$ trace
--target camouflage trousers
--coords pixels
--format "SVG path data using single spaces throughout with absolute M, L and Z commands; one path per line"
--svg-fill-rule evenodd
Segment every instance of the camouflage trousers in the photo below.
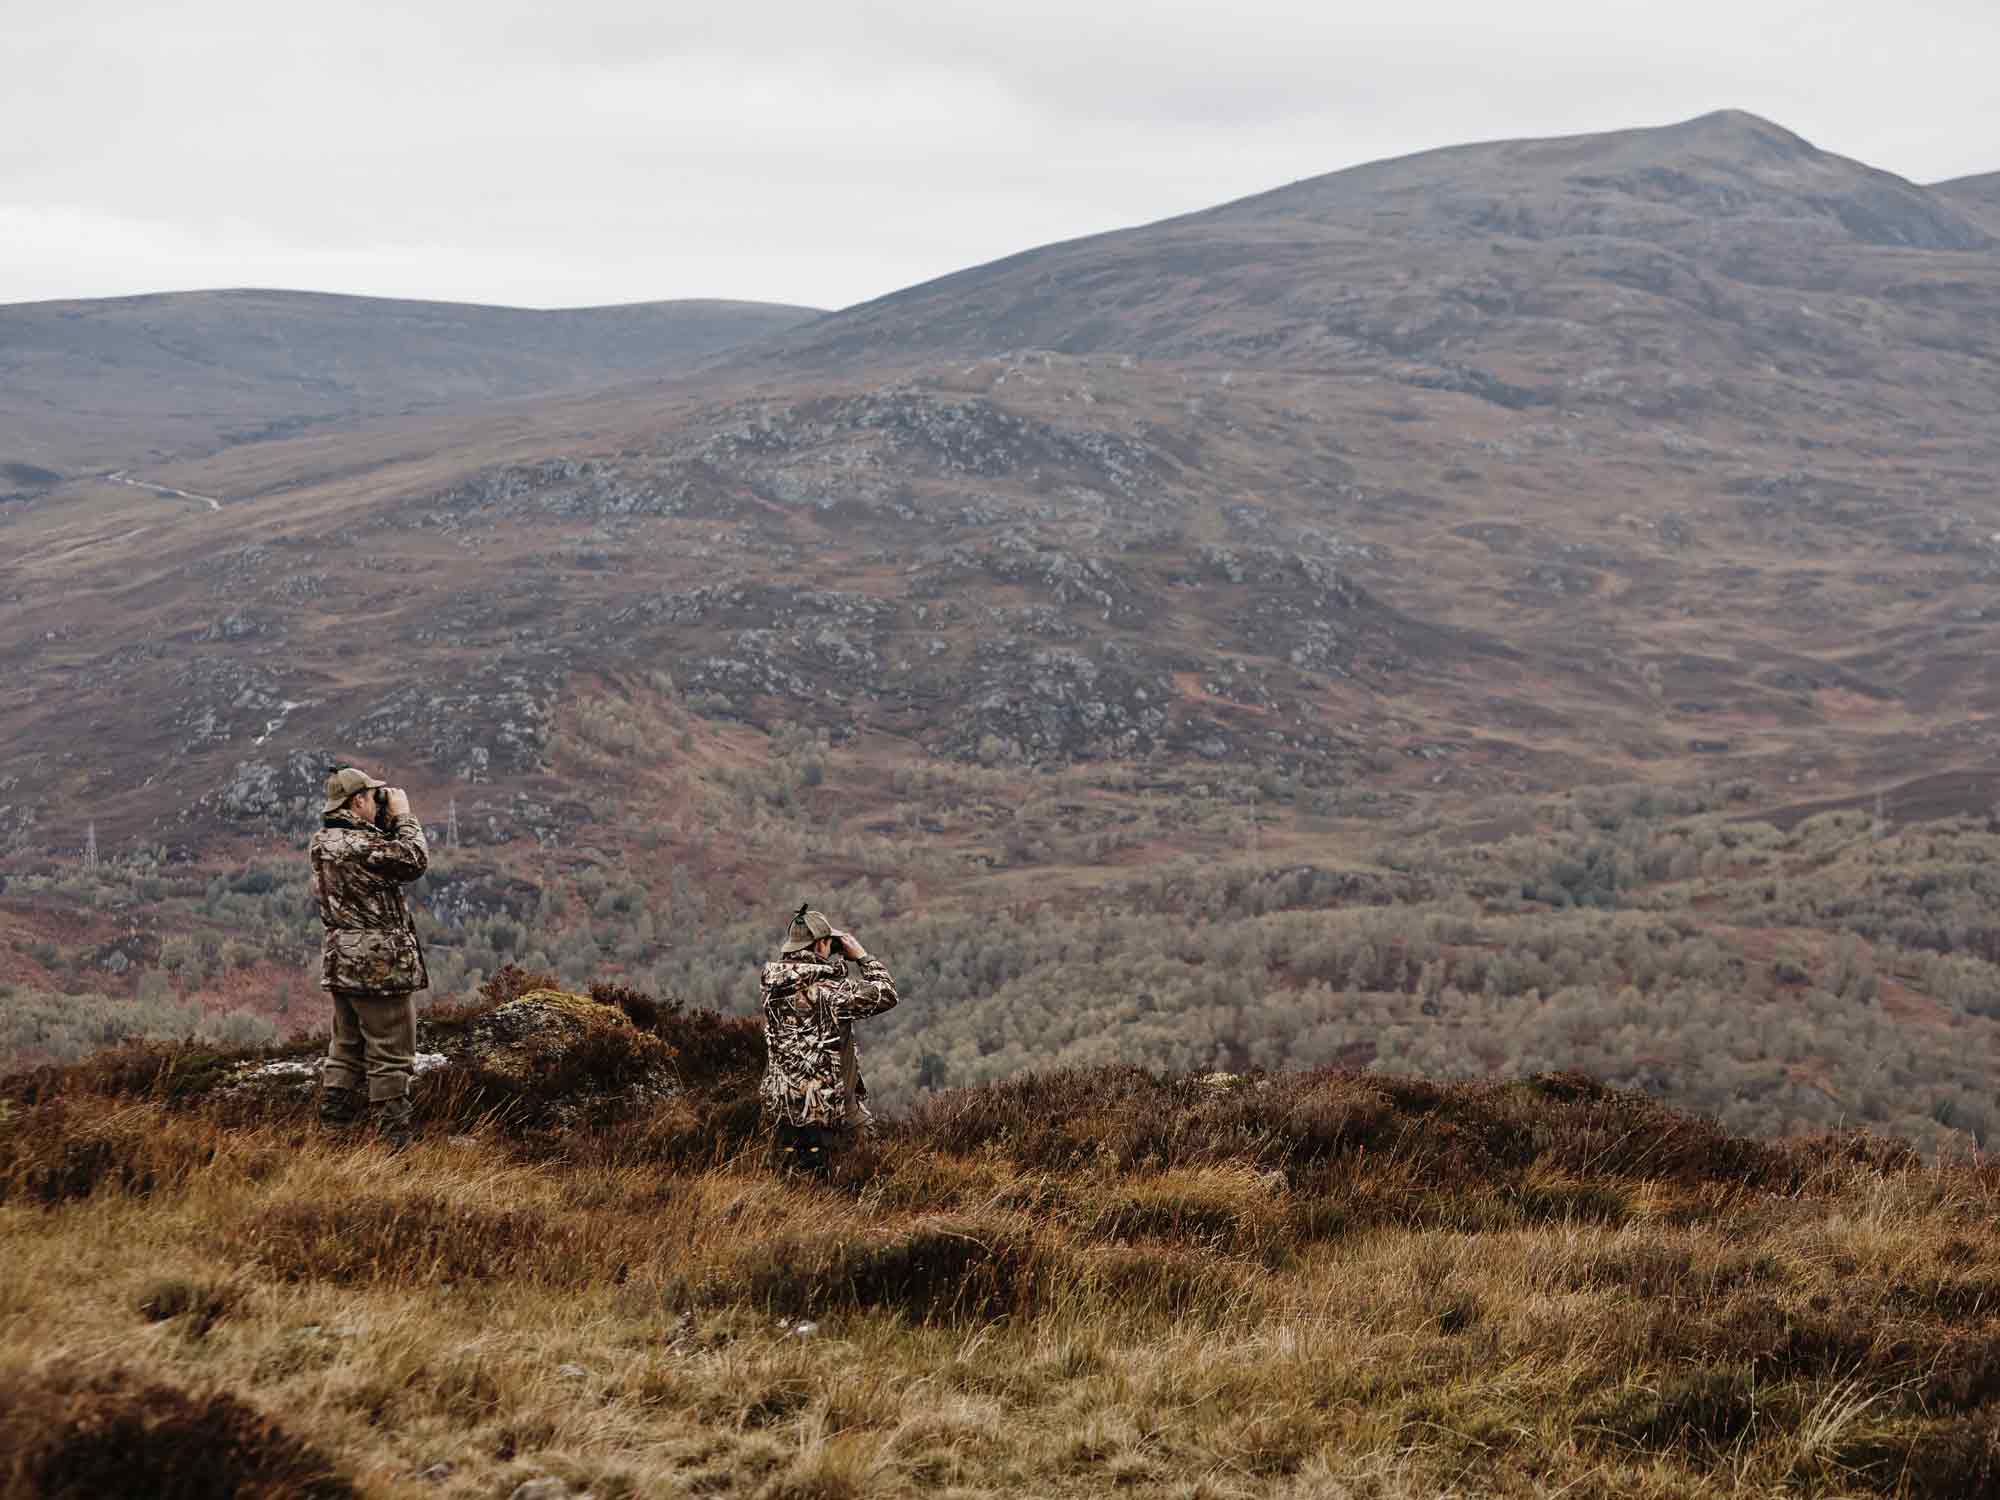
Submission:
M 406 1098 L 414 1077 L 416 1033 L 414 996 L 408 994 L 388 996 L 338 989 L 331 991 L 334 1009 L 332 1036 L 322 1076 L 325 1088 L 359 1090 L 365 1080 L 371 1103 Z

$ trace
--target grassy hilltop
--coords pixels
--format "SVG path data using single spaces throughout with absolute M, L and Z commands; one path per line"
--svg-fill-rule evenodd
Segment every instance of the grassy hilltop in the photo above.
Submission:
M 0 1094 L 0 1494 L 314 1495 L 328 1497 L 1045 1495 L 1983 1495 L 2000 1479 L 2000 1310 L 1992 1277 L 2000 1180 L 1986 1164 L 1923 1164 L 1909 1148 L 1859 1134 L 1762 1143 L 1571 1074 L 1454 1085 L 1348 1071 L 1165 1077 L 1127 1068 L 1053 1072 L 933 1095 L 822 1185 L 777 1179 L 763 1167 L 750 1088 L 762 1058 L 755 1027 L 604 988 L 636 1023 L 508 1077 L 453 1063 L 422 1081 L 423 1139 L 403 1157 L 319 1135 L 304 1092 L 231 1088 L 233 1055 L 151 1044 L 7 1078 Z M 668 1048 L 688 1086 L 664 1098 L 623 1087 Z M 476 1022 L 477 1007 L 432 1018 L 429 1041 Z

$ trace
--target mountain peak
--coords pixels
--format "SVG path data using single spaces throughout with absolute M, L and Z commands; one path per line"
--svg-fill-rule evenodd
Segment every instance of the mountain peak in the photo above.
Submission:
M 1769 119 L 1743 109 L 1725 108 L 1676 123 L 1637 132 L 1665 138 L 1677 136 L 1690 140 L 1712 141 L 1788 154 L 1817 153 L 1818 149 L 1802 137 Z
M 1030 250 L 851 308 L 760 346 L 745 359 L 836 363 L 940 351 L 993 353 L 1031 348 L 1182 358 L 1228 350 L 1233 360 L 1349 361 L 1360 348 L 1407 356 L 1442 347 L 1431 339 L 1459 326 L 1450 307 L 1505 308 L 1531 265 L 1601 279 L 1602 284 L 1683 293 L 1716 276 L 1767 286 L 1840 286 L 1870 250 L 1991 253 L 2000 224 L 1969 183 L 1962 195 L 1932 190 L 1819 148 L 1785 127 L 1742 109 L 1723 109 L 1671 124 L 1596 134 L 1462 145 L 1356 166 L 1172 220 Z M 1366 269 L 1390 266 L 1419 311 L 1363 313 L 1350 291 Z M 1529 399 L 1503 380 L 1483 390 L 1504 404 Z M 1549 246 L 1509 270 L 1494 255 Z
M 1746 111 L 1727 108 L 1673 124 L 1577 136 L 1509 140 L 1452 147 L 1361 165 L 1233 203 L 1194 217 L 1222 222 L 1291 219 L 1399 235 L 1495 236 L 1536 241 L 1587 236 L 1671 243 L 1684 239 L 1702 243 L 1719 228 L 1799 242 L 1850 243 L 1942 250 L 1989 249 L 1992 236 L 1958 205 L 1893 175 L 1820 149 L 1778 124 Z

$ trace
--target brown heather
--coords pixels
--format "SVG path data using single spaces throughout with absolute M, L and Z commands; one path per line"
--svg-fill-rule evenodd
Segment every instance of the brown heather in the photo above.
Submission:
M 0 1086 L 0 1397 L 5 1495 L 502 1496 L 539 1474 L 595 1496 L 1156 1495 L 1986 1495 L 2000 1479 L 2000 1178 L 1980 1160 L 1924 1163 L 1906 1146 L 1859 1134 L 1763 1143 L 1575 1075 L 1450 1084 L 1348 1071 L 1168 1078 L 1125 1068 L 1056 1072 L 932 1096 L 817 1185 L 771 1174 L 746 1096 L 760 1058 L 755 1029 L 630 992 L 599 991 L 642 1021 L 633 1043 L 702 1057 L 699 1086 L 670 1098 L 558 1117 L 532 1087 L 500 1101 L 451 1068 L 423 1081 L 423 1138 L 404 1155 L 319 1134 L 303 1094 L 252 1103 L 219 1087 L 223 1058 L 135 1047 Z M 602 1101 L 618 1100 L 621 1060 L 593 1053 Z

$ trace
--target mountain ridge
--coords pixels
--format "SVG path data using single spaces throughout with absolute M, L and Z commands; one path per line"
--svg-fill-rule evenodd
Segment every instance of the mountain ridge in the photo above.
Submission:
M 1987 224 L 1996 234 L 2000 234 L 2000 171 L 1957 178 L 1933 185 L 1933 191 L 1946 195 Z
M 1769 120 L 1741 110 L 1722 110 L 1664 126 L 1540 139 L 1526 138 L 1443 148 L 1356 166 L 1208 210 L 1196 217 L 1228 220 L 1255 205 L 1282 202 L 1287 217 L 1298 218 L 1301 202 L 1323 201 L 1328 210 L 1363 210 L 1388 192 L 1438 192 L 1441 185 L 1471 193 L 1482 206 L 1529 181 L 1545 187 L 1549 178 L 1655 202 L 1686 202 L 1691 215 L 1721 220 L 1778 208 L 1803 218 L 1818 213 L 1861 242 L 1966 251 L 1992 248 L 1991 236 L 1928 203 L 1928 191 L 1892 173 L 1826 151 Z M 1637 223 L 1612 211 L 1601 218 L 1584 218 L 1549 226 L 1523 216 L 1482 216 L 1467 226 L 1480 232 L 1547 238 L 1559 233 L 1662 232 L 1672 224 Z M 1470 170 L 1455 174 L 1439 169 L 1461 166 Z M 1906 232 L 1892 232 L 1899 216 Z
M 1826 259 L 1848 249 L 1917 249 L 1988 255 L 2000 241 L 1930 189 L 1817 148 L 1787 130 L 1742 111 L 1720 111 L 1673 125 L 1591 135 L 1451 146 L 1346 168 L 1193 213 L 1023 251 L 849 308 L 740 353 L 745 365 L 834 367 L 845 361 L 1046 347 L 1062 352 L 1221 357 L 1277 367 L 1340 353 L 1296 337 L 1300 323 L 1340 310 L 1340 278 L 1431 273 L 1424 260 L 1452 256 L 1454 242 L 1482 241 L 1528 257 L 1565 240 L 1592 245 L 1644 275 L 1648 257 L 1689 253 L 1734 257 L 1734 278 L 1850 277 L 1854 268 Z M 1189 323 L 1188 293 L 1275 308 L 1224 345 Z M 1154 325 L 1122 313 L 1169 301 L 1181 304 Z M 1316 277 L 1329 279 L 1320 296 L 1284 296 Z M 1369 254 L 1392 242 L 1400 253 L 1391 261 Z
M 688 368 L 732 345 L 817 316 L 813 309 L 703 299 L 546 310 L 270 289 L 242 288 L 0 305 L 0 460 L 64 474 L 107 469 L 420 407 L 549 393 L 653 371 Z

